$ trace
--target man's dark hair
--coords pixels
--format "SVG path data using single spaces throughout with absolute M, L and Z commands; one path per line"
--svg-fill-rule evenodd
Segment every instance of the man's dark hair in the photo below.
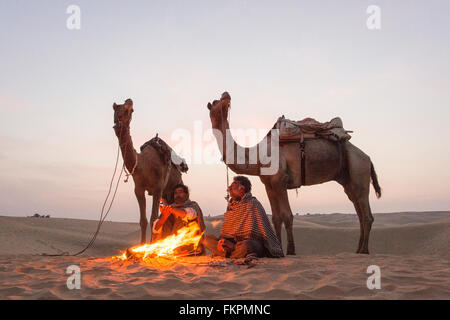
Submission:
M 189 195 L 189 190 L 187 186 L 181 183 L 179 184 L 178 184 L 174 187 L 173 192 L 174 194 L 175 192 L 175 190 L 179 188 L 182 188 L 185 193 Z
M 252 187 L 250 180 L 247 177 L 243 176 L 235 176 L 233 179 L 233 181 L 238 182 L 245 187 L 245 193 L 247 193 L 251 191 L 251 187 Z

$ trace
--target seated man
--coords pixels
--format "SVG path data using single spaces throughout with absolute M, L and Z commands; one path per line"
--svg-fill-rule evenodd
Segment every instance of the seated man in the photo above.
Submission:
M 198 223 L 201 232 L 205 231 L 205 226 L 201 209 L 197 203 L 189 199 L 189 191 L 188 187 L 182 184 L 179 184 L 175 186 L 173 193 L 174 199 L 174 203 L 170 205 L 163 204 L 161 207 L 161 213 L 158 219 L 153 223 L 152 238 L 152 242 L 162 239 L 177 232 L 181 228 L 191 223 Z M 195 251 L 192 250 L 192 254 L 200 255 L 204 253 L 204 249 L 201 243 L 200 243 Z
M 215 255 L 232 258 L 279 257 L 284 257 L 280 243 L 273 230 L 264 209 L 259 201 L 250 193 L 251 189 L 251 183 L 248 178 L 241 176 L 235 176 L 233 182 L 228 188 L 231 198 L 230 202 L 225 213 L 220 235 L 220 239 L 213 236 L 205 236 L 202 241 L 206 249 L 210 250 Z

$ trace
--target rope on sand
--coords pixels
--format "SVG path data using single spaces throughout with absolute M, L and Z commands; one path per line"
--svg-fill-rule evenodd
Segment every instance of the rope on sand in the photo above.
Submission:
M 111 179 L 109 187 L 108 193 L 103 204 L 99 221 L 96 230 L 89 243 L 80 251 L 72 255 L 68 252 L 64 252 L 59 254 L 51 254 L 43 253 L 39 255 L 44 256 L 48 256 L 52 257 L 61 256 L 77 256 L 85 252 L 95 241 L 99 233 L 102 224 L 106 218 L 110 211 L 115 198 L 121 177 L 125 167 L 125 164 L 123 164 L 120 174 L 118 178 L 112 198 L 108 208 L 105 214 L 104 213 L 105 207 L 108 199 L 111 193 L 112 188 L 114 180 L 117 170 L 120 151 L 120 145 L 118 145 L 117 153 L 114 172 Z

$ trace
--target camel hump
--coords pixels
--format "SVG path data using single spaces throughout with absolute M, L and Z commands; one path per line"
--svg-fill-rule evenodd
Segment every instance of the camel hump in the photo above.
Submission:
M 146 147 L 151 147 L 158 151 L 163 162 L 168 163 L 170 160 L 180 172 L 186 173 L 188 170 L 188 166 L 186 162 L 182 157 L 178 156 L 174 150 L 163 140 L 156 135 L 155 137 L 143 144 L 140 148 L 141 153 Z

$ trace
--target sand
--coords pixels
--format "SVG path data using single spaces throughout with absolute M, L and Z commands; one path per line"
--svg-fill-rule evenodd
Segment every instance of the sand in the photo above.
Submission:
M 156 261 L 151 266 L 113 260 L 109 258 L 136 244 L 140 236 L 139 224 L 133 223 L 105 222 L 95 245 L 80 257 L 50 257 L 38 255 L 44 253 L 74 252 L 81 249 L 89 240 L 96 227 L 96 221 L 50 218 L 32 218 L 0 217 L 0 299 L 450 299 L 450 212 L 405 212 L 376 214 L 371 236 L 370 255 L 358 255 L 354 253 L 359 235 L 359 225 L 355 214 L 343 214 L 296 216 L 294 220 L 294 231 L 297 255 L 279 259 L 259 259 L 250 265 L 240 265 L 226 259 L 213 259 L 209 256 L 178 259 L 176 262 Z M 65 270 L 72 265 L 80 266 L 81 273 L 81 289 L 69 290 L 66 283 L 69 276 Z M 368 276 L 367 267 L 371 265 L 378 265 L 381 271 L 381 289 L 368 289 L 366 283 Z M 218 234 L 221 224 L 220 217 L 207 218 L 207 234 Z

